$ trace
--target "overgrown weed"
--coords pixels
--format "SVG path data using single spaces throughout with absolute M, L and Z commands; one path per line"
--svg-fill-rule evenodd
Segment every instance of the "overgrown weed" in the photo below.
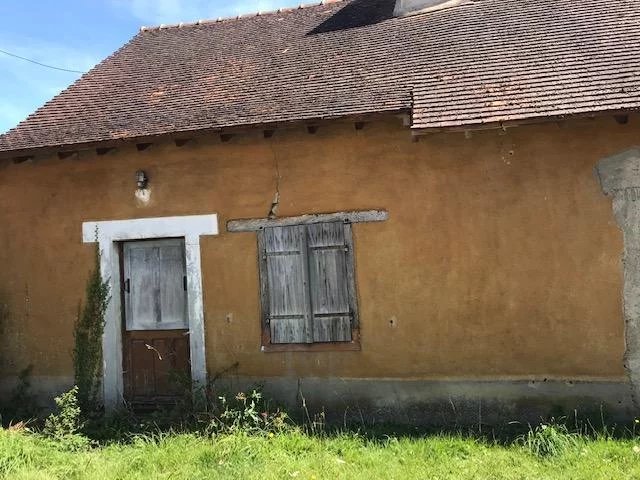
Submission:
M 79 307 L 79 311 L 74 327 L 74 347 L 72 353 L 77 400 L 85 418 L 99 414 L 98 404 L 99 390 L 101 383 L 102 353 L 102 339 L 105 323 L 105 313 L 110 300 L 110 290 L 108 282 L 101 278 L 100 267 L 101 253 L 96 242 L 93 269 L 87 281 L 85 303 L 83 307 Z
M 46 437 L 56 442 L 62 449 L 72 451 L 77 451 L 85 449 L 90 445 L 90 440 L 82 432 L 84 425 L 81 419 L 81 411 L 78 401 L 78 388 L 74 387 L 70 390 L 62 394 L 54 399 L 58 409 L 58 411 L 49 415 L 45 421 L 44 427 L 41 433 Z
M 530 428 L 526 434 L 516 439 L 516 443 L 522 446 L 533 455 L 544 458 L 559 456 L 571 449 L 574 449 L 583 443 L 584 437 L 578 433 L 572 432 L 562 423 L 555 422 L 553 419 L 548 423 L 544 423 Z

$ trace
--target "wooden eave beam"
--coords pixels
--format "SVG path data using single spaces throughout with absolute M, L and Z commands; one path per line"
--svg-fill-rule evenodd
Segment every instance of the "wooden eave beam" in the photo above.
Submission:
M 77 156 L 79 152 L 77 151 L 60 151 L 62 152 L 58 152 L 58 158 L 62 160 L 69 158 L 73 156 Z
M 25 155 L 23 156 L 18 156 L 13 158 L 13 162 L 16 164 L 20 164 L 34 159 L 34 156 L 32 155 Z
M 629 115 L 614 115 L 614 118 L 617 123 L 621 125 L 625 125 L 628 124 L 629 119 Z
M 107 154 L 115 150 L 117 148 L 115 147 L 100 147 L 95 149 L 98 156 L 102 156 Z
M 144 151 L 151 147 L 154 144 L 151 142 L 144 142 L 142 143 L 137 143 L 136 145 L 136 149 L 139 151 Z
M 279 227 L 297 225 L 306 225 L 320 223 L 340 222 L 345 223 L 377 222 L 386 221 L 389 216 L 388 211 L 384 210 L 369 210 L 365 211 L 350 211 L 322 214 L 311 214 L 291 217 L 273 218 L 236 219 L 227 221 L 227 231 L 232 232 L 253 232 L 262 230 L 269 227 Z

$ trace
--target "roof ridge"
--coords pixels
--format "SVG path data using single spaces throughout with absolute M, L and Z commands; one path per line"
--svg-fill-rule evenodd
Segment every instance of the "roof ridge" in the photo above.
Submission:
M 225 17 L 219 17 L 215 19 L 203 19 L 192 22 L 183 22 L 171 24 L 163 24 L 151 27 L 143 26 L 140 28 L 140 32 L 163 30 L 171 28 L 179 28 L 196 26 L 230 21 L 268 15 L 291 12 L 298 10 L 326 5 L 336 3 L 345 2 L 349 0 L 321 0 L 320 2 L 310 3 L 301 3 L 296 7 L 290 7 L 280 8 L 276 10 L 266 11 L 265 12 L 259 11 L 251 13 Z

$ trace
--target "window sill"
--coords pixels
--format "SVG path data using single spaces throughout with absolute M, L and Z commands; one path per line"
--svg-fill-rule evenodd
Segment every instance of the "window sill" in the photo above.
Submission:
M 274 344 L 270 343 L 270 335 L 267 328 L 263 336 L 261 351 L 265 353 L 284 352 L 308 352 L 361 351 L 359 332 L 356 328 L 352 332 L 352 341 L 348 342 L 335 342 L 303 344 Z

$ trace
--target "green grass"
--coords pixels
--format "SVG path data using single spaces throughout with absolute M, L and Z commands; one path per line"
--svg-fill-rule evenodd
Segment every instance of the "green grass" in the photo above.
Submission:
M 133 437 L 126 442 L 115 442 L 78 452 L 65 451 L 62 444 L 25 431 L 0 430 L 0 478 L 16 480 L 27 479 L 275 479 L 484 479 L 640 479 L 640 450 L 634 440 L 590 439 L 582 437 L 551 455 L 537 455 L 524 441 L 503 445 L 458 435 L 439 435 L 410 438 L 367 439 L 355 434 L 340 434 L 318 437 L 295 431 L 272 435 L 248 435 L 240 433 L 208 437 L 191 434 L 161 434 Z

